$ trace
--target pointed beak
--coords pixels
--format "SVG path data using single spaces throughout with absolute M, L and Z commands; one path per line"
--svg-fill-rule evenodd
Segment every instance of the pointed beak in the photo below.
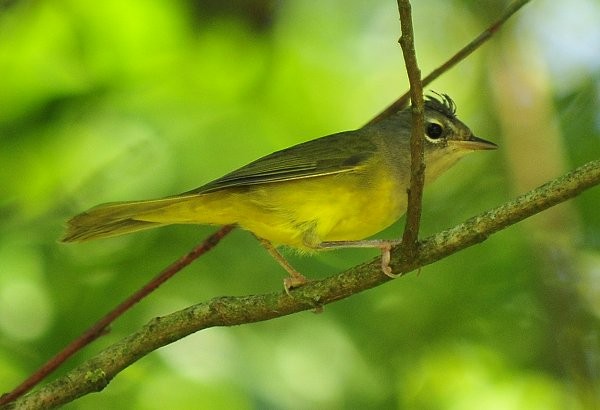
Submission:
M 462 149 L 475 151 L 478 150 L 493 150 L 499 148 L 496 144 L 486 140 L 471 135 L 469 139 L 465 140 L 454 140 L 448 141 L 452 144 Z

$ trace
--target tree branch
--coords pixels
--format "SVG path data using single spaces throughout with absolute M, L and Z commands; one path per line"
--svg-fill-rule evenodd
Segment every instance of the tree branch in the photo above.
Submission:
M 61 405 L 89 393 L 102 390 L 118 373 L 150 352 L 200 330 L 216 326 L 230 326 L 267 320 L 322 306 L 374 287 L 391 280 L 381 272 L 379 257 L 338 274 L 291 291 L 291 296 L 281 292 L 239 297 L 218 297 L 163 317 L 155 318 L 137 332 L 123 339 L 69 372 L 64 376 L 17 400 L 0 408 L 4 409 L 25 408 L 46 408 Z M 484 241 L 489 235 L 506 228 L 526 218 L 567 200 L 600 183 L 600 159 L 588 163 L 505 204 L 467 220 L 463 223 L 425 239 L 421 242 L 414 259 L 405 259 L 399 251 L 394 253 L 391 264 L 396 272 L 409 272 L 434 262 L 465 248 Z

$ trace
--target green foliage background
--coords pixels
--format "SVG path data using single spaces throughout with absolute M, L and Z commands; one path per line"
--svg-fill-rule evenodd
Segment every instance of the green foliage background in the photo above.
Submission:
M 8 391 L 109 309 L 215 229 L 210 227 L 178 226 L 79 245 L 58 244 L 66 218 L 100 202 L 157 197 L 187 191 L 269 152 L 319 136 L 361 126 L 408 88 L 400 51 L 396 1 L 291 1 L 55 0 L 51 1 L 0 1 L 0 390 Z M 600 403 L 600 252 L 600 192 L 596 189 L 565 206 L 495 235 L 486 242 L 389 284 L 326 307 L 322 314 L 304 313 L 264 323 L 203 331 L 147 356 L 118 376 L 102 393 L 84 397 L 65 408 L 175 409 L 214 408 L 588 409 Z M 599 155 L 600 1 L 582 0 L 565 3 L 532 0 L 490 43 L 430 87 L 454 97 L 460 116 L 477 134 L 500 144 L 500 151 L 470 156 L 426 191 L 422 235 L 433 234 Z M 284 273 L 247 232 L 237 231 L 121 319 L 109 333 L 65 365 L 60 374 L 153 318 L 216 296 L 269 292 L 280 288 Z M 501 14 L 505 1 L 440 1 L 414 1 L 417 55 L 424 75 L 447 58 Z M 308 257 L 289 254 L 293 265 L 310 277 L 321 278 L 373 257 L 375 251 L 347 250 Z M 504 74 L 512 70 L 525 79 L 518 86 Z M 514 104 L 524 119 L 504 115 Z M 515 86 L 518 98 L 507 100 L 503 92 Z M 380 236 L 399 236 L 402 223 Z M 532 126 L 527 119 L 545 118 Z

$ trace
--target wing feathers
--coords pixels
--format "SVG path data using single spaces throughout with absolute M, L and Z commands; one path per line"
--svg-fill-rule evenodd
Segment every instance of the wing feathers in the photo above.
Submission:
M 377 147 L 374 143 L 359 131 L 352 131 L 335 134 L 310 141 L 270 154 L 201 187 L 180 195 L 204 193 L 229 188 L 315 177 L 353 171 L 361 168 L 374 153 Z

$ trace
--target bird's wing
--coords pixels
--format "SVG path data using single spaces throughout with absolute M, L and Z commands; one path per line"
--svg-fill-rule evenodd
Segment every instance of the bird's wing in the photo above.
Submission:
M 270 154 L 196 189 L 180 195 L 186 195 L 210 192 L 228 188 L 239 187 L 335 174 L 359 170 L 374 153 L 378 147 L 362 133 L 355 131 L 339 133 L 313 140 Z

